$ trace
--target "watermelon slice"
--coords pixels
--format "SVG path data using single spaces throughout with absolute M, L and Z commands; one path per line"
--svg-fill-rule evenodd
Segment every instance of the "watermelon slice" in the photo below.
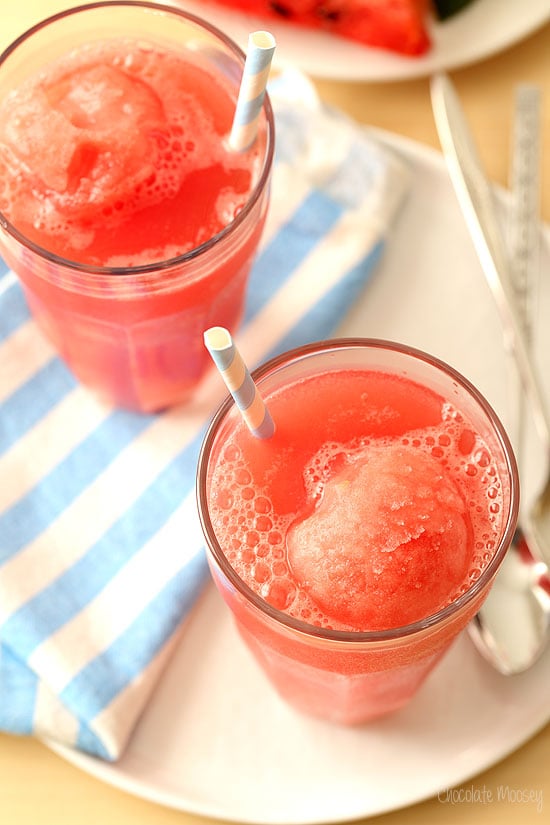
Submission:
M 423 54 L 430 48 L 430 41 L 425 25 L 425 21 L 430 5 L 429 0 L 209 0 L 219 4 L 238 9 L 261 18 L 284 20 L 291 23 L 321 30 L 372 46 L 411 56 Z

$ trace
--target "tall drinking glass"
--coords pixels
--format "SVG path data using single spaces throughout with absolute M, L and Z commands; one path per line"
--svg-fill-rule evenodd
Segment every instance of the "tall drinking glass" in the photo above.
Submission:
M 112 404 L 140 411 L 155 411 L 187 399 L 209 362 L 201 342 L 203 330 L 215 324 L 235 329 L 242 315 L 248 276 L 266 218 L 274 144 L 274 121 L 269 99 L 265 97 L 253 146 L 244 152 L 232 151 L 227 143 L 245 59 L 240 48 L 215 27 L 179 9 L 150 2 L 119 2 L 83 5 L 50 17 L 23 34 L 0 57 L 0 253 L 19 277 L 30 308 L 38 324 L 78 379 Z
M 275 422 L 275 436 L 264 441 L 252 437 L 229 397 L 218 410 L 205 437 L 198 467 L 197 498 L 210 567 L 216 585 L 233 614 L 243 638 L 282 696 L 299 709 L 342 724 L 359 723 L 396 710 L 411 700 L 427 676 L 484 601 L 514 533 L 519 497 L 517 468 L 508 438 L 494 411 L 474 386 L 448 365 L 427 354 L 399 344 L 371 339 L 342 339 L 309 345 L 279 356 L 256 371 L 254 377 Z

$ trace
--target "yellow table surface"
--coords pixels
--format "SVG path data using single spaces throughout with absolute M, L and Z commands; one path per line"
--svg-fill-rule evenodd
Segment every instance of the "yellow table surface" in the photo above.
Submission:
M 35 740 L 0 734 L 0 824 L 5 825 L 90 825 L 104 824 L 131 825 L 195 825 L 206 821 L 197 816 L 163 808 L 106 785 L 73 767 Z M 543 128 L 542 213 L 545 221 L 550 223 L 550 29 L 549 25 L 501 54 L 469 67 L 451 72 L 477 142 L 483 162 L 491 179 L 506 186 L 509 167 L 510 129 L 514 89 L 519 82 L 536 82 L 543 90 Z M 528 824 L 546 822 L 550 816 L 550 725 L 513 754 L 460 787 L 464 793 L 455 795 L 456 804 L 444 803 L 435 798 L 408 808 L 368 819 L 369 825 L 429 825 L 444 822 L 450 825 Z M 391 83 L 367 83 L 318 81 L 316 85 L 322 97 L 362 121 L 440 149 L 432 116 L 427 79 Z M 40 19 L 75 4 L 66 0 L 0 0 L 0 50 L 29 26 Z M 497 800 L 502 787 L 533 792 L 542 800 L 542 812 L 535 804 Z M 477 801 L 467 801 L 473 790 Z

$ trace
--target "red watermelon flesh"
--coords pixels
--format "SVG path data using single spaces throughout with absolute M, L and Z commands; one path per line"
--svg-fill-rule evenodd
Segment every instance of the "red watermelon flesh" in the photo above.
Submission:
M 276 19 L 321 30 L 372 46 L 412 56 L 422 54 L 428 50 L 430 42 L 425 23 L 430 4 L 428 0 L 211 0 L 216 3 L 269 19 Z

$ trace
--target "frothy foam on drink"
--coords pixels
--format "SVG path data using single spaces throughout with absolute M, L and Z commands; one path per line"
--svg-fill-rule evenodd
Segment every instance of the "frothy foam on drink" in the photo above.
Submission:
M 326 443 L 304 469 L 307 510 L 283 517 L 276 516 L 267 490 L 257 490 L 235 444 L 226 447 L 212 484 L 211 510 L 213 525 L 230 562 L 242 579 L 271 605 L 311 624 L 343 630 L 379 629 L 416 621 L 441 609 L 470 587 L 493 555 L 500 527 L 502 492 L 497 469 L 485 444 L 467 425 L 460 414 L 447 404 L 442 425 L 394 437 L 363 439 L 350 444 Z
M 152 247 L 134 256 L 136 264 L 161 259 L 189 251 L 209 239 L 231 221 L 246 202 L 250 188 L 251 155 L 228 152 L 221 137 L 226 126 L 216 121 L 216 114 L 202 106 L 192 87 L 208 77 L 211 95 L 219 94 L 214 76 L 201 74 L 176 52 L 157 51 L 140 42 L 115 40 L 82 47 L 52 64 L 9 95 L 0 107 L 0 208 L 18 229 L 38 232 L 38 241 L 48 248 L 47 237 L 76 250 L 85 250 L 97 240 L 96 236 L 161 203 L 176 197 L 199 170 L 217 166 L 233 174 L 242 170 L 242 189 L 222 189 L 210 215 L 202 215 L 196 236 L 180 244 L 170 237 L 170 249 Z M 114 257 L 103 265 L 121 265 L 130 261 Z

